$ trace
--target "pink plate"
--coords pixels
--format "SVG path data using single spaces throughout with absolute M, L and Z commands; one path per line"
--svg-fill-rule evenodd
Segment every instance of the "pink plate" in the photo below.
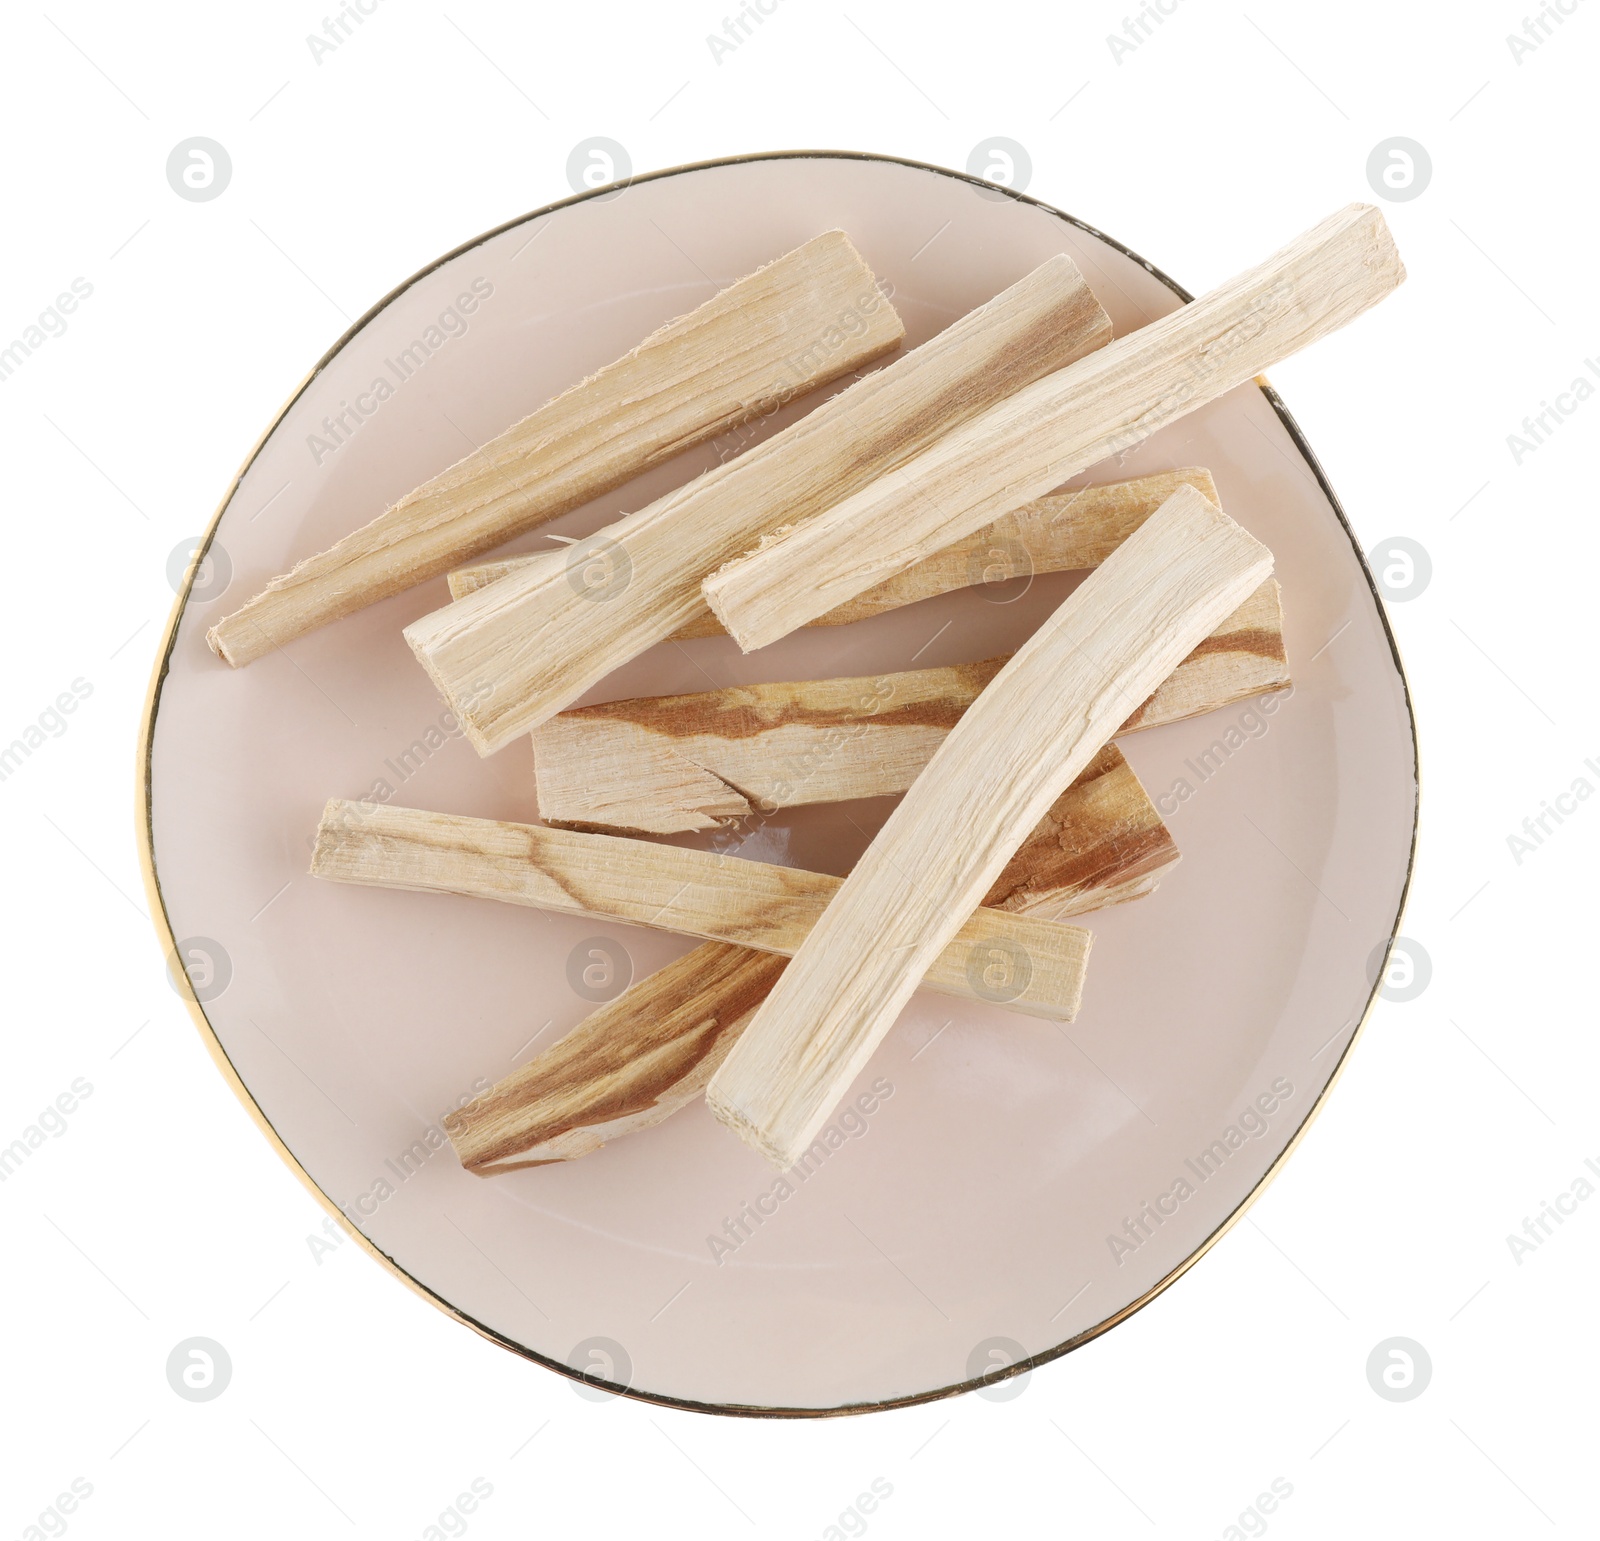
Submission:
M 691 946 L 681 938 L 465 899 L 339 887 L 306 875 L 312 833 L 330 795 L 522 821 L 537 819 L 527 742 L 483 761 L 464 740 L 401 638 L 401 627 L 449 598 L 437 579 L 233 672 L 206 649 L 205 628 L 285 570 L 730 281 L 829 227 L 848 231 L 920 343 L 1058 251 L 1077 260 L 1122 334 L 1176 307 L 1182 291 L 1108 239 L 1049 208 L 948 171 L 873 157 L 803 153 L 686 167 L 541 211 L 457 250 L 386 298 L 339 342 L 265 434 L 210 528 L 208 558 L 176 608 L 146 717 L 146 869 L 166 946 L 181 945 L 219 1062 L 285 1155 L 398 1273 L 461 1319 L 528 1357 L 657 1400 L 712 1409 L 806 1414 L 900 1403 L 959 1391 L 1001 1366 L 1039 1363 L 1106 1329 L 1168 1284 L 1237 1217 L 1297 1139 L 1354 1040 L 1408 885 L 1417 803 L 1413 722 L 1396 652 L 1362 558 L 1309 450 L 1272 392 L 1249 384 L 1163 431 L 1086 482 L 1193 464 L 1211 467 L 1228 511 L 1277 554 L 1294 690 L 1121 741 L 1185 856 L 1152 898 L 1085 918 L 1096 938 L 1081 1017 L 1068 1028 L 919 992 L 863 1076 L 825 1162 L 784 1182 L 699 1106 L 578 1161 L 486 1180 L 464 1174 L 437 1133 L 441 1115 L 552 1042 L 594 1007 L 569 983 L 613 993 Z M 966 590 L 845 628 L 804 631 L 747 658 L 726 638 L 658 647 L 606 681 L 594 700 L 986 658 L 1018 645 L 1075 581 L 1060 575 L 994 591 Z M 887 811 L 887 800 L 783 813 L 748 835 L 743 854 L 843 874 Z M 744 445 L 732 433 L 549 526 L 580 535 L 640 506 Z M 609 983 L 582 984 L 595 937 L 620 947 Z

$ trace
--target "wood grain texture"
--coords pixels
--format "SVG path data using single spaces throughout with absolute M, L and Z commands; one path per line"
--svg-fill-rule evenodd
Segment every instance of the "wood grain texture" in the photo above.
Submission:
M 711 1110 L 776 1165 L 788 1167 L 825 1121 L 910 996 L 918 978 L 1061 792 L 1179 661 L 1270 575 L 1272 554 L 1201 495 L 1187 487 L 1176 493 L 1096 570 L 996 676 L 947 737 L 840 888 L 707 1088 Z
M 900 344 L 905 330 L 844 233 L 832 230 L 734 283 L 690 313 L 667 324 L 626 355 L 548 402 L 330 548 L 305 560 L 208 632 L 208 643 L 229 664 L 242 666 L 299 635 L 415 585 L 594 498 L 693 445 L 857 368 Z
M 1095 566 L 1181 485 L 1190 485 L 1221 506 L 1210 471 L 1190 466 L 1119 482 L 1045 495 L 930 556 L 835 609 L 805 623 L 810 626 L 844 625 L 961 588 Z M 460 599 L 548 556 L 549 552 L 510 556 L 453 570 L 447 577 L 453 599 Z M 702 605 L 697 616 L 673 633 L 673 641 L 726 634 L 720 622 Z
M 948 430 L 1109 339 L 1110 322 L 1069 258 L 1056 257 L 927 343 L 834 395 L 797 422 L 690 484 L 563 551 L 552 553 L 407 627 L 405 637 L 481 754 L 492 752 L 573 702 L 584 690 L 645 649 L 675 633 L 703 611 L 698 585 L 705 574 L 784 522 L 819 512 L 916 455 Z
M 462 1165 L 481 1176 L 577 1158 L 622 1135 L 650 1127 L 697 1099 L 783 970 L 785 958 L 709 941 L 646 978 L 588 1016 L 556 1044 L 507 1076 L 481 1098 L 444 1120 Z M 1178 856 L 1177 848 L 1125 759 L 1108 744 L 1055 803 L 993 884 L 984 901 L 990 907 L 1056 920 L 1148 894 Z
M 842 882 L 828 875 L 624 838 L 337 800 L 329 802 L 317 834 L 311 869 L 316 876 L 349 883 L 476 897 L 661 929 L 790 956 L 799 947 Z M 1055 1020 L 1071 1020 L 1078 1008 L 1090 939 L 1086 931 L 1020 914 L 978 908 L 977 900 L 913 984 L 969 999 L 995 1000 L 981 973 L 990 954 L 1026 956 L 1030 974 L 1018 994 L 1004 998 L 1010 1009 Z
M 675 696 L 634 698 L 561 712 L 535 730 L 533 737 L 539 815 L 548 822 L 581 828 L 662 834 L 713 829 L 761 811 L 904 792 L 1010 654 L 973 663 L 860 677 L 741 686 Z M 1278 583 L 1269 579 L 1187 657 L 1117 732 L 1124 733 L 1174 722 L 1290 685 Z
M 1165 872 L 1181 858 L 1177 845 L 1129 763 L 1113 744 L 1101 748 L 1030 832 L 982 898 L 985 907 L 1057 921 L 1130 901 L 1153 892 Z
M 1129 452 L 1156 431 L 1353 319 L 1399 285 L 1405 273 L 1381 214 L 1371 206 L 1351 205 L 1302 235 L 1264 262 L 1185 306 L 1017 393 L 951 432 L 911 461 L 812 518 L 796 521 L 709 576 L 702 589 L 712 610 L 745 651 L 767 645 L 1105 458 Z
M 587 1017 L 559 1041 L 464 1108 L 445 1117 L 444 1126 L 464 1167 L 481 1176 L 582 1157 L 617 1137 L 655 1125 L 698 1098 L 751 1014 L 783 970 L 784 957 L 708 941 L 637 983 Z

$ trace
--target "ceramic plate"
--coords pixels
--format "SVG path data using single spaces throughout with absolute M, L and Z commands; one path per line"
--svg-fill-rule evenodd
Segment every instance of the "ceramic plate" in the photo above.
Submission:
M 1170 1283 L 1228 1227 L 1288 1152 L 1335 1076 L 1367 1010 L 1408 882 L 1417 800 L 1412 716 L 1395 649 L 1358 548 L 1313 458 L 1278 399 L 1258 383 L 1239 388 L 1079 482 L 1197 464 L 1212 468 L 1227 511 L 1277 554 L 1294 690 L 1121 741 L 1184 854 L 1153 897 L 1084 918 L 1096 935 L 1081 1017 L 1067 1028 L 920 992 L 854 1089 L 873 1109 L 837 1121 L 836 1147 L 811 1172 L 782 1180 L 699 1106 L 578 1161 L 486 1180 L 464 1174 L 438 1133 L 442 1115 L 546 1046 L 595 1007 L 573 987 L 596 936 L 620 946 L 612 992 L 688 949 L 686 939 L 466 899 L 340 887 L 307 876 L 312 833 L 330 795 L 527 822 L 538 817 L 527 741 L 484 761 L 466 743 L 400 636 L 403 625 L 448 601 L 438 579 L 232 672 L 206 649 L 205 628 L 284 571 L 735 278 L 828 228 L 847 230 L 920 343 L 1058 251 L 1076 259 L 1122 334 L 1174 309 L 1187 296 L 1147 264 L 1067 215 L 948 171 L 872 157 L 803 153 L 688 167 L 546 209 L 460 248 L 397 290 L 351 328 L 272 424 L 225 500 L 166 638 L 147 714 L 140 823 L 163 944 L 184 957 L 216 1058 L 285 1156 L 393 1270 L 465 1322 L 521 1354 L 646 1398 L 722 1410 L 811 1413 L 917 1401 L 1055 1356 L 1112 1325 Z M 588 700 L 954 663 L 1014 649 L 1078 580 L 1058 576 L 946 596 L 844 628 L 804 631 L 747 658 L 725 637 L 658 647 L 608 679 Z M 787 811 L 747 835 L 743 855 L 844 874 L 889 810 L 882 801 Z M 546 527 L 576 536 L 630 512 L 745 445 L 730 433 Z M 512 546 L 550 549 L 542 531 Z

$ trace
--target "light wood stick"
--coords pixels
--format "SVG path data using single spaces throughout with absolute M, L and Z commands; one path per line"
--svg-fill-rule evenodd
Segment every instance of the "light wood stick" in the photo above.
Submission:
M 643 979 L 586 1018 L 557 1043 L 494 1086 L 485 1096 L 444 1120 L 463 1167 L 484 1176 L 581 1156 L 619 1136 L 654 1125 L 697 1098 L 781 973 L 786 959 L 710 941 Z M 1056 919 L 1127 901 L 1150 891 L 1179 852 L 1121 753 L 1108 744 L 1060 798 L 990 888 L 986 906 Z
M 301 563 L 207 633 L 210 646 L 229 663 L 238 667 L 311 630 L 415 585 L 592 499 L 693 445 L 843 375 L 900 344 L 904 326 L 843 232 L 832 230 L 807 242 L 655 332 L 630 353 L 556 397 L 326 551 Z
M 904 792 L 1010 654 L 966 664 L 853 678 L 750 685 L 676 696 L 636 698 L 570 710 L 537 727 L 533 739 L 539 814 L 547 822 L 585 828 L 667 833 L 712 829 L 759 811 Z M 1160 726 L 1289 685 L 1278 584 L 1270 578 L 1208 637 L 1119 728 L 1119 733 Z
M 808 627 L 844 625 L 960 588 L 1095 566 L 1181 485 L 1190 485 L 1221 506 L 1210 470 L 1189 467 L 1119 482 L 1046 495 L 924 559 L 837 608 L 807 622 Z M 548 556 L 548 552 L 512 556 L 456 569 L 447 576 L 452 597 L 458 600 Z M 697 616 L 673 633 L 673 641 L 726 634 L 720 622 L 702 605 Z
M 1059 255 L 927 343 L 833 396 L 795 424 L 690 484 L 562 552 L 553 553 L 406 628 L 406 638 L 481 754 L 492 752 L 567 705 L 606 674 L 694 619 L 704 609 L 698 587 L 705 574 L 784 521 L 816 514 L 910 458 L 960 422 L 1108 340 L 1111 324 L 1071 260 Z
M 784 968 L 785 958 L 718 942 L 706 942 L 637 983 L 587 1017 L 557 1043 L 501 1081 L 468 1106 L 446 1116 L 443 1124 L 464 1167 L 480 1176 L 582 1157 L 616 1137 L 655 1125 L 700 1096 L 742 1028 Z
M 1057 921 L 1131 901 L 1153 892 L 1168 869 L 1181 858 L 1177 845 L 1129 763 L 1113 744 L 1101 748 L 1034 827 L 984 895 L 984 907 Z
M 799 521 L 708 577 L 702 589 L 712 609 L 745 651 L 766 645 L 1087 467 L 1135 448 L 1154 432 L 1351 320 L 1398 286 L 1405 273 L 1379 210 L 1352 204 L 1304 234 L 1263 263 L 1193 302 L 1023 390 L 950 433 L 916 459 L 812 518 Z
M 829 875 L 624 838 L 336 800 L 329 802 L 318 831 L 311 869 L 315 876 L 371 886 L 463 895 L 647 926 L 789 956 L 800 946 L 842 881 Z M 1022 987 L 1002 997 L 1012 1009 L 1052 1020 L 1071 1020 L 1078 1007 L 1090 939 L 1088 932 L 1020 914 L 977 908 L 952 932 L 948 947 L 929 960 L 922 983 L 940 992 L 982 1001 L 1000 998 L 985 979 L 990 961 L 1021 959 Z
M 1269 575 L 1272 554 L 1197 492 L 1183 488 L 1108 558 L 1004 667 L 952 731 L 868 848 L 710 1083 L 706 1097 L 714 1113 L 778 1166 L 792 1165 L 862 1068 L 915 987 L 917 979 L 1061 791 L 1180 660 Z

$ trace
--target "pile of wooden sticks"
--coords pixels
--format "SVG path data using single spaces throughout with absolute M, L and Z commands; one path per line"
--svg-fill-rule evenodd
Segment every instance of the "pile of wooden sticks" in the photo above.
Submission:
M 716 1117 L 780 1167 L 800 1159 L 918 986 L 1061 1021 L 1078 1011 L 1091 936 L 1065 919 L 1150 893 L 1179 851 L 1113 739 L 1289 684 L 1272 554 L 1224 513 L 1209 471 L 1193 467 L 1061 492 L 1052 490 L 1345 323 L 1398 286 L 1405 273 L 1379 212 L 1353 204 L 1201 299 L 1120 338 L 1071 259 L 1058 255 L 921 346 L 873 370 L 743 454 L 583 540 L 534 555 L 478 559 L 678 452 L 869 364 L 900 346 L 905 328 L 846 235 L 829 231 L 735 283 L 272 584 L 208 634 L 216 653 L 235 667 L 377 600 L 446 573 L 453 602 L 406 628 L 406 639 L 481 755 L 532 734 L 540 826 L 333 800 L 319 827 L 312 872 L 337 881 L 472 896 L 682 932 L 703 943 L 621 994 L 447 1122 L 463 1166 L 481 1175 L 574 1158 L 704 1096 Z M 779 683 L 572 707 L 615 668 L 662 640 L 728 633 L 748 652 L 804 626 L 838 626 L 963 587 L 1036 572 L 1090 570 L 1088 577 L 1013 656 L 872 677 Z M 905 795 L 846 879 L 638 838 L 716 828 L 781 808 L 890 793 Z

